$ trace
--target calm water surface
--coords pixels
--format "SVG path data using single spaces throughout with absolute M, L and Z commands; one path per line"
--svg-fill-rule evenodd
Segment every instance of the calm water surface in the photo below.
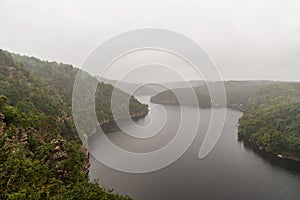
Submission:
M 144 174 L 131 174 L 119 172 L 109 168 L 101 164 L 92 157 L 90 159 L 91 164 L 90 175 L 91 179 L 99 179 L 102 186 L 109 188 L 114 188 L 116 192 L 123 194 L 128 194 L 135 199 L 155 200 L 200 199 L 211 200 L 224 199 L 233 200 L 237 199 L 250 200 L 256 199 L 271 200 L 277 200 L 281 199 L 292 200 L 296 200 L 300 199 L 300 163 L 284 160 L 280 160 L 268 154 L 255 150 L 243 143 L 237 140 L 237 122 L 243 113 L 228 109 L 224 128 L 220 138 L 217 144 L 211 153 L 204 159 L 198 159 L 198 153 L 208 126 L 211 113 L 209 109 L 200 110 L 201 117 L 199 130 L 195 140 L 191 146 L 185 154 L 173 164 L 161 170 Z M 146 125 L 150 123 L 153 127 L 160 125 L 159 121 L 163 120 L 167 114 L 166 124 L 159 134 L 147 140 L 133 139 L 125 134 L 113 125 L 106 126 L 105 129 L 110 140 L 119 146 L 130 151 L 139 152 L 145 152 L 152 151 L 164 146 L 173 138 L 176 133 L 180 119 L 180 111 L 179 107 L 173 106 L 164 106 L 166 113 L 161 108 L 161 106 L 150 104 L 150 115 L 135 122 L 141 125 Z M 91 149 L 97 150 L 100 138 L 96 133 L 89 141 Z M 149 97 L 137 97 L 142 102 L 149 103 Z M 183 108 L 191 111 L 198 108 Z M 129 126 L 128 131 L 134 128 Z

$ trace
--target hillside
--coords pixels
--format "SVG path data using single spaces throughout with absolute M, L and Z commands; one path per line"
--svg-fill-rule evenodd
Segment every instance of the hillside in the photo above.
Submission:
M 88 154 L 87 150 L 83 148 L 75 130 L 71 112 L 72 98 L 72 87 L 78 70 L 70 65 L 60 64 L 53 62 L 42 61 L 36 58 L 23 56 L 0 50 L 0 160 L 0 199 L 129 199 L 131 198 L 113 194 L 111 190 L 100 188 L 98 183 L 90 183 L 87 174 L 89 169 Z M 110 99 L 114 87 L 108 84 L 99 83 L 96 94 L 96 111 L 100 123 L 104 123 L 113 119 L 110 107 Z M 140 103 L 132 96 L 129 105 L 130 115 L 145 115 L 148 111 L 147 106 Z M 124 97 L 129 95 L 118 89 L 119 96 Z
M 57 130 L 59 134 L 68 137 L 72 137 L 77 134 L 70 135 L 70 133 L 74 133 L 71 111 L 73 86 L 78 69 L 73 67 L 74 66 L 54 62 L 42 61 L 33 57 L 21 56 L 17 54 L 10 53 L 6 51 L 2 51 L 2 63 L 1 61 L 0 93 L 10 99 L 9 104 L 17 108 L 28 116 L 37 113 L 41 113 L 45 115 L 44 117 L 51 121 L 51 123 L 56 125 L 56 127 L 49 127 L 53 130 Z M 112 120 L 113 118 L 110 106 L 110 101 L 112 93 L 114 89 L 113 85 L 107 84 L 99 83 L 96 93 L 96 112 L 99 122 L 102 123 Z M 133 97 L 130 98 L 129 106 L 130 114 L 134 115 L 135 113 L 145 114 L 148 112 L 147 105 L 141 104 Z M 128 94 L 117 89 L 115 91 L 121 98 L 126 99 Z M 31 124 L 35 128 L 39 128 L 35 125 Z M 120 106 L 118 109 L 123 110 Z M 50 120 L 51 116 L 54 120 Z M 69 130 L 62 130 L 66 128 Z
M 229 81 L 224 83 L 227 99 L 227 107 L 242 111 L 244 114 L 239 120 L 239 130 L 238 134 L 240 138 L 249 141 L 268 152 L 271 152 L 295 159 L 300 159 L 300 82 L 282 82 L 260 81 Z M 178 105 L 178 100 L 172 91 L 164 91 L 151 98 L 151 102 L 156 103 Z M 192 88 L 197 96 L 199 106 L 203 108 L 207 108 L 211 107 L 211 100 L 206 86 Z M 191 106 L 195 106 L 195 103 L 189 100 L 189 98 L 184 98 L 183 105 Z M 186 97 L 185 89 L 177 89 L 176 93 L 185 97 Z M 214 107 L 220 107 L 221 103 L 219 104 L 213 106 Z

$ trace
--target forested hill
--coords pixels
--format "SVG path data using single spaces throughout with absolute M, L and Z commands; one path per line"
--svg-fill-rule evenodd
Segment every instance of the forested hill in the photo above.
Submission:
M 0 199 L 131 199 L 127 197 L 122 197 L 99 187 L 97 183 L 89 183 L 87 174 L 89 166 L 87 151 L 83 148 L 75 130 L 71 112 L 72 96 L 72 89 L 76 74 L 78 70 L 70 65 L 61 64 L 54 62 L 42 61 L 36 58 L 17 55 L 6 51 L 0 50 L 0 161 Z M 99 83 L 96 94 L 96 112 L 101 123 L 106 122 L 112 119 L 112 115 L 110 107 L 110 100 L 113 89 L 111 85 Z M 129 110 L 132 115 L 142 115 L 148 112 L 147 106 L 139 103 L 134 97 L 130 97 Z M 129 94 L 119 91 L 120 96 L 124 97 Z
M 256 91 L 251 89 L 257 88 L 259 91 L 259 87 L 264 87 L 271 84 L 276 83 L 269 81 L 227 81 L 229 82 L 224 82 L 224 86 L 226 91 L 227 105 L 229 107 L 236 107 L 238 110 L 243 108 L 238 106 L 241 104 L 247 104 L 250 97 L 258 94 L 250 94 Z M 198 102 L 193 101 L 189 98 L 182 98 L 181 101 L 182 104 L 188 106 L 194 106 L 198 105 L 202 108 L 217 107 L 222 107 L 221 97 L 214 99 L 216 105 L 211 105 L 211 100 L 207 85 L 202 86 L 190 88 L 195 92 Z M 185 88 L 178 88 L 180 89 L 168 90 L 164 91 L 156 95 L 151 97 L 151 102 L 155 103 L 166 104 L 170 104 L 179 105 L 178 101 L 174 93 L 175 93 L 181 97 L 187 96 L 188 92 L 191 92 L 189 89 L 189 91 Z M 221 95 L 224 93 L 216 91 L 222 89 L 219 82 L 209 82 L 210 89 L 212 89 L 216 95 Z
M 57 130 L 62 136 L 74 136 L 69 134 L 74 132 L 69 123 L 73 123 L 71 115 L 72 96 L 73 86 L 78 69 L 70 65 L 54 62 L 42 61 L 33 57 L 22 56 L 5 51 L 1 51 L 0 69 L 1 71 L 0 79 L 1 83 L 0 88 L 0 94 L 6 96 L 9 100 L 9 104 L 26 114 L 27 118 L 33 115 L 37 118 L 36 114 L 40 114 L 41 121 L 45 124 L 45 122 L 49 121 L 49 127 L 51 123 L 56 126 L 48 128 L 52 130 Z M 115 88 L 109 84 L 99 83 L 96 93 L 96 113 L 101 123 L 109 121 L 113 119 L 110 102 L 112 93 Z M 129 110 L 132 115 L 140 114 L 142 115 L 147 113 L 148 111 L 147 105 L 141 104 L 132 96 L 129 103 Z M 116 89 L 119 97 L 123 98 L 128 97 L 128 94 L 120 90 Z M 21 124 L 24 126 L 33 126 L 34 128 L 38 128 L 37 124 L 34 124 Z M 122 106 L 127 106 L 123 102 Z M 120 110 L 125 109 L 120 106 Z
M 300 82 L 283 82 L 261 81 L 229 81 L 224 83 L 227 95 L 227 107 L 242 111 L 244 114 L 239 121 L 239 137 L 251 142 L 268 152 L 272 152 L 278 154 L 282 154 L 288 157 L 296 159 L 300 159 Z M 151 102 L 155 103 L 170 104 L 178 105 L 178 100 L 172 91 L 165 91 L 151 98 Z M 207 108 L 211 107 L 211 100 L 206 86 L 193 88 L 197 96 L 200 107 Z M 184 98 L 183 105 L 196 106 L 188 98 Z M 176 93 L 186 97 L 185 93 L 185 89 L 178 89 Z M 218 101 L 217 104 L 212 107 L 218 107 Z

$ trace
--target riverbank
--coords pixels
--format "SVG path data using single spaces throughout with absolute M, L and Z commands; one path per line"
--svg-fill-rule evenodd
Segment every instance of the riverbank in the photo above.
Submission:
M 136 114 L 130 115 L 130 117 L 131 119 L 136 120 L 140 119 L 146 116 L 149 112 L 149 110 L 145 111 L 147 112 L 134 113 Z M 99 123 L 102 127 L 102 125 L 106 125 L 111 123 L 115 123 L 116 119 L 110 119 Z M 127 117 L 123 117 L 125 118 L 119 118 L 116 120 L 125 120 L 129 118 Z
M 293 156 L 289 155 L 289 153 L 287 152 L 277 152 L 273 151 L 267 152 L 262 146 L 257 144 L 249 139 L 240 137 L 238 137 L 238 140 L 244 142 L 244 144 L 245 144 L 256 152 L 263 152 L 270 155 L 271 156 L 278 159 L 283 160 L 288 160 L 298 162 L 300 163 L 300 158 Z

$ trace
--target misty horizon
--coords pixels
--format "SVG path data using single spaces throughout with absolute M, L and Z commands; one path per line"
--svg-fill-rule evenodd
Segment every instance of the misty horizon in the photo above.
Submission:
M 283 1 L 279 0 L 257 1 L 248 2 L 231 0 L 225 2 L 216 0 L 207 2 L 191 1 L 187 2 L 180 0 L 173 1 L 172 6 L 167 2 L 153 1 L 144 1 L 143 3 L 136 1 L 129 3 L 116 1 L 106 2 L 65 1 L 61 2 L 52 1 L 40 3 L 33 1 L 20 2 L 4 0 L 0 2 L 0 16 L 3 20 L 1 24 L 0 39 L 0 47 L 17 53 L 35 56 L 44 60 L 53 60 L 64 63 L 69 63 L 80 68 L 91 52 L 99 45 L 112 37 L 121 33 L 146 27 L 160 28 L 174 31 L 183 34 L 196 42 L 206 50 L 208 54 L 218 67 L 224 80 L 290 80 L 299 81 L 300 49 L 300 6 L 299 1 Z M 106 77 L 112 79 L 119 79 L 112 74 Z M 128 59 L 124 57 L 123 64 L 129 64 Z M 167 76 L 161 72 L 160 76 Z
M 256 78 L 250 79 L 240 79 L 236 78 L 238 79 L 222 79 L 222 81 L 274 81 L 274 82 L 278 81 L 283 82 L 299 82 L 300 80 L 280 79 L 254 79 Z M 36 58 L 44 62 L 54 62 L 58 64 L 64 64 L 71 65 L 76 68 L 79 68 L 80 70 L 80 67 L 76 66 L 71 63 L 64 63 L 54 60 L 50 60 L 42 59 L 34 55 L 29 55 L 11 51 L 7 49 L 0 48 L 1 49 L 5 51 L 7 51 L 11 53 L 16 54 L 27 57 L 31 57 Z M 120 80 L 118 81 L 136 84 L 145 84 L 158 83 L 156 84 L 163 83 L 168 83 L 186 81 L 184 80 L 175 80 L 167 81 L 169 80 L 163 81 L 157 81 L 159 82 L 151 81 L 145 81 L 143 82 L 131 80 Z M 215 82 L 219 80 L 214 80 L 196 79 L 187 79 L 188 81 L 193 82 L 201 81 L 210 82 Z M 117 81 L 119 79 L 110 77 L 102 76 L 105 80 L 106 79 L 113 81 Z M 94 77 L 98 77 L 97 73 Z

